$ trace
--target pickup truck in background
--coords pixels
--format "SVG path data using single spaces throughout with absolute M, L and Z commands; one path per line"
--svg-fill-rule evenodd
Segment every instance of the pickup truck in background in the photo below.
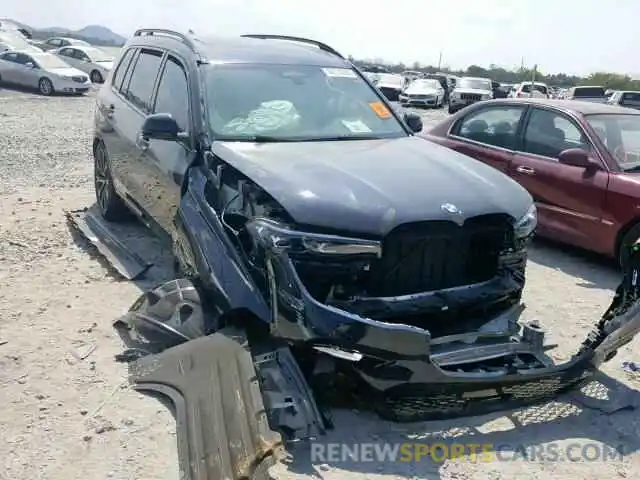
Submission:
M 605 88 L 601 86 L 577 86 L 569 89 L 566 99 L 585 101 L 595 102 L 600 103 L 606 103 L 608 99 L 606 95 Z
M 640 91 L 616 91 L 608 99 L 607 103 L 620 106 L 629 108 L 640 109 Z

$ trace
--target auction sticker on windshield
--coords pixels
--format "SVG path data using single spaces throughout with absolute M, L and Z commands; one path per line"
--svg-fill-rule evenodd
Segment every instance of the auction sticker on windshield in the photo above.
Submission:
M 359 120 L 352 121 L 342 120 L 343 125 L 352 133 L 371 133 L 372 131 L 363 121 Z
M 356 74 L 353 70 L 346 68 L 324 68 L 322 69 L 326 76 L 330 77 L 353 78 L 357 78 Z
M 387 119 L 391 117 L 391 113 L 389 110 L 383 103 L 379 102 L 374 102 L 369 104 L 370 106 L 379 118 L 383 119 Z

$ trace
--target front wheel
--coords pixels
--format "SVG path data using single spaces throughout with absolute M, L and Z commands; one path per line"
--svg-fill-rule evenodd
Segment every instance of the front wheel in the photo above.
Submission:
M 39 80 L 38 84 L 38 88 L 39 92 L 43 95 L 48 96 L 52 95 L 54 92 L 54 88 L 52 82 L 48 78 L 44 77 Z
M 618 263 L 621 268 L 624 269 L 626 268 L 630 257 L 630 246 L 640 241 L 640 224 L 632 227 L 622 238 L 618 247 L 617 258 Z
M 95 84 L 100 84 L 104 82 L 103 77 L 101 73 L 97 70 L 93 70 L 90 74 L 90 78 L 91 82 Z

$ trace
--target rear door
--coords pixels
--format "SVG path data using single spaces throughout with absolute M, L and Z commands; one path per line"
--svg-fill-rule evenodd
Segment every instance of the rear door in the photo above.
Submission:
M 542 107 L 532 107 L 527 116 L 523 134 L 522 149 L 514 154 L 509 174 L 530 192 L 538 207 L 539 222 L 538 231 L 541 235 L 586 248 L 598 251 L 597 237 L 600 233 L 609 175 L 586 132 L 575 119 L 559 111 Z M 561 164 L 558 160 L 559 152 L 570 148 L 582 148 L 588 151 L 597 168 L 589 169 Z
M 518 145 L 518 132 L 526 109 L 525 105 L 498 104 L 496 105 L 488 105 L 474 109 L 455 123 L 448 137 L 447 146 L 459 152 L 472 157 L 505 173 L 509 171 L 509 166 L 512 160 L 513 154 Z
M 120 58 L 110 84 L 105 84 L 100 90 L 97 97 L 95 119 L 97 134 L 102 140 L 106 148 L 113 179 L 117 190 L 123 195 L 128 195 L 129 183 L 127 172 L 124 166 L 126 162 L 125 157 L 129 150 L 127 139 L 126 129 L 131 127 L 131 123 L 128 102 L 123 93 L 125 88 L 128 84 L 138 52 L 136 48 L 129 48 Z
M 143 177 L 153 188 L 145 199 L 144 207 L 161 227 L 171 235 L 174 231 L 174 220 L 180 201 L 182 185 L 186 171 L 194 156 L 194 140 L 190 107 L 188 71 L 183 60 L 173 55 L 168 55 L 164 62 L 157 88 L 153 109 L 154 113 L 168 113 L 176 120 L 182 131 L 189 135 L 180 141 L 148 140 L 146 146 L 142 147 L 141 163 L 140 167 L 143 172 Z
M 131 201 L 153 219 L 150 209 L 154 201 L 154 197 L 160 194 L 154 181 L 147 177 L 147 170 L 145 166 L 145 159 L 147 144 L 143 141 L 141 133 L 143 121 L 153 110 L 153 93 L 159 74 L 164 54 L 163 50 L 148 48 L 140 48 L 131 71 L 131 75 L 123 84 L 121 93 L 124 98 L 121 110 L 116 113 L 121 130 L 121 139 L 123 150 L 118 167 L 121 173 L 120 177 L 124 180 Z
M 60 55 L 65 62 L 72 66 L 77 68 L 79 62 L 77 58 L 75 58 L 76 53 L 76 49 L 72 47 L 66 47 L 58 50 L 59 57 Z

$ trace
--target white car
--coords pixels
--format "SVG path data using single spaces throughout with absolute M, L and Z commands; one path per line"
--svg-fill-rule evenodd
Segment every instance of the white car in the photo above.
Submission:
M 512 98 L 550 98 L 550 90 L 548 86 L 544 83 L 540 82 L 524 82 L 517 85 L 511 92 L 509 96 Z
M 88 74 L 91 81 L 96 84 L 103 83 L 108 76 L 113 67 L 114 61 L 114 57 L 95 47 L 89 46 L 68 46 L 56 50 L 53 52 L 70 65 Z
M 42 50 L 35 46 L 29 43 L 24 37 L 17 33 L 9 31 L 0 31 L 0 53 L 9 50 L 16 50 L 38 52 L 42 52 Z
M 465 107 L 475 102 L 493 99 L 493 85 L 491 79 L 476 77 L 462 77 L 456 84 L 456 86 L 450 94 L 448 112 L 452 114 Z
M 51 95 L 56 92 L 63 93 L 73 93 L 80 94 L 85 93 L 89 90 L 91 83 L 88 76 L 81 71 L 72 67 L 55 55 L 47 52 L 15 51 L 7 51 L 0 54 L 0 82 L 37 89 L 42 95 Z
M 408 86 L 399 96 L 400 105 L 417 106 L 428 106 L 438 108 L 442 107 L 444 103 L 445 91 L 439 81 L 434 79 L 414 79 Z
M 90 46 L 90 44 L 85 41 L 77 39 L 66 37 L 53 37 L 41 42 L 35 42 L 34 44 L 43 50 L 47 51 L 56 49 L 61 48 L 67 46 Z

